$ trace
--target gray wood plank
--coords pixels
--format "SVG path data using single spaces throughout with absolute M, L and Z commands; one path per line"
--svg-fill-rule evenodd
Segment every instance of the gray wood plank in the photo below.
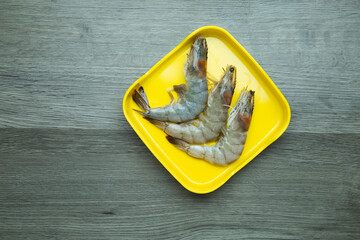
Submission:
M 359 163 L 358 158 L 360 151 L 357 147 L 360 138 L 360 134 L 329 134 L 287 133 L 238 173 L 217 191 L 207 195 L 196 195 L 185 190 L 161 165 L 139 140 L 135 135 L 131 136 L 124 131 L 94 130 L 77 130 L 9 129 L 1 132 L 0 147 L 1 156 L 0 183 L 2 193 L 0 197 L 0 216 L 7 221 L 0 223 L 0 232 L 3 236 L 14 237 L 46 238 L 107 239 L 117 238 L 132 239 L 146 238 L 157 239 L 218 239 L 224 236 L 228 239 L 355 239 L 360 236 L 358 226 L 360 203 L 359 199 L 360 187 Z M 301 138 L 302 145 L 298 146 Z
M 219 5 L 215 0 L 204 4 L 197 2 L 179 3 L 175 1 L 164 3 L 148 1 L 140 4 L 136 1 L 130 2 L 77 2 L 63 2 L 3 3 L 0 12 L 0 31 L 4 33 L 0 38 L 0 96 L 1 106 L 0 127 L 51 127 L 120 129 L 128 125 L 121 113 L 122 98 L 127 88 L 191 32 L 200 26 L 213 24 L 226 28 L 248 50 L 273 79 L 290 103 L 293 119 L 288 131 L 325 132 L 359 132 L 359 107 L 360 102 L 359 59 L 360 20 L 358 2 L 287 2 L 283 4 L 246 2 L 240 3 L 227 2 Z

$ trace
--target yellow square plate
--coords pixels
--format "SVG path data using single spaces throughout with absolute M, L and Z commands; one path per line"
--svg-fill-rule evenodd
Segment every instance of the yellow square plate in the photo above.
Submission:
M 290 107 L 284 97 L 269 77 L 251 56 L 228 32 L 221 28 L 213 26 L 206 26 L 195 31 L 187 37 L 127 90 L 123 100 L 123 109 L 125 117 L 144 143 L 168 171 L 187 189 L 196 193 L 209 193 L 222 185 L 234 174 L 247 164 L 264 149 L 277 139 L 288 127 L 290 120 Z M 186 57 L 194 40 L 198 34 L 206 38 L 208 45 L 208 60 L 207 71 L 220 80 L 224 68 L 229 64 L 236 66 L 237 70 L 237 82 L 234 96 L 232 102 L 233 107 L 238 97 L 241 89 L 246 86 L 250 89 L 255 91 L 255 99 L 253 116 L 244 150 L 239 159 L 226 166 L 218 166 L 189 156 L 169 143 L 165 137 L 165 133 L 150 123 L 132 109 L 139 109 L 132 99 L 132 93 L 142 85 L 148 96 L 150 107 L 160 107 L 170 103 L 170 98 L 165 90 L 176 84 L 185 83 L 183 67 Z

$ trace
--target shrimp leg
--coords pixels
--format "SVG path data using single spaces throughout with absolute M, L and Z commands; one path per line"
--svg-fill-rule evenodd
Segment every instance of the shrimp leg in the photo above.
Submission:
M 172 93 L 170 92 L 173 91 L 173 88 L 169 88 L 168 87 L 167 92 L 170 97 L 171 101 L 170 100 L 170 105 L 173 105 L 175 103 L 175 99 Z
M 186 92 L 186 86 L 185 84 L 181 84 L 179 85 L 175 85 L 173 86 L 173 90 L 177 93 L 179 97 L 184 97 L 184 96 Z

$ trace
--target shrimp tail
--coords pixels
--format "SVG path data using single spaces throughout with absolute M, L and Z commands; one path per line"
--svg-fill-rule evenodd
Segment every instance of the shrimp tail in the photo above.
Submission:
M 190 144 L 184 141 L 174 137 L 168 135 L 167 137 L 166 135 L 167 140 L 176 147 L 186 152 L 187 152 L 188 148 L 189 150 Z
M 153 124 L 159 128 L 163 130 L 166 128 L 167 124 L 166 122 L 161 121 L 147 117 L 145 116 L 144 118 L 149 121 L 149 122 Z
M 132 96 L 132 98 L 137 105 L 144 111 L 146 112 L 150 110 L 150 108 L 147 97 L 143 88 L 144 87 L 140 87 L 138 91 L 136 89 L 134 92 Z M 134 109 L 136 111 L 145 116 L 145 113 Z

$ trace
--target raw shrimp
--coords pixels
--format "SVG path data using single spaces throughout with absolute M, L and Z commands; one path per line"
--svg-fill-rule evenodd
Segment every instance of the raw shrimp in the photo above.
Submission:
M 149 119 L 150 122 L 163 130 L 169 135 L 183 140 L 190 143 L 205 143 L 219 136 L 222 128 L 224 128 L 227 117 L 229 107 L 231 102 L 235 87 L 235 74 L 236 70 L 234 66 L 228 66 L 220 80 L 211 89 L 209 94 L 207 106 L 204 111 L 199 117 L 199 119 L 179 124 L 159 121 L 153 119 Z
M 168 141 L 191 156 L 197 158 L 204 159 L 212 163 L 220 165 L 225 165 L 237 160 L 240 156 L 243 150 L 247 136 L 248 129 L 251 121 L 254 105 L 254 91 L 248 90 L 246 88 L 241 91 L 240 97 L 239 97 L 234 107 L 230 112 L 226 129 L 215 145 L 210 146 L 206 145 L 191 145 L 188 143 L 179 139 L 169 136 L 167 136 Z
M 176 103 L 170 91 L 168 91 L 171 98 L 171 103 L 164 107 L 150 108 L 145 92 L 142 87 L 133 93 L 132 97 L 135 102 L 143 111 L 135 110 L 149 119 L 153 119 L 161 121 L 178 122 L 183 122 L 195 119 L 204 109 L 206 106 L 208 95 L 208 89 L 206 73 L 207 71 L 207 43 L 205 38 L 198 37 L 193 44 L 184 65 L 184 72 L 186 84 L 174 85 L 172 90 L 176 92 L 179 97 Z

